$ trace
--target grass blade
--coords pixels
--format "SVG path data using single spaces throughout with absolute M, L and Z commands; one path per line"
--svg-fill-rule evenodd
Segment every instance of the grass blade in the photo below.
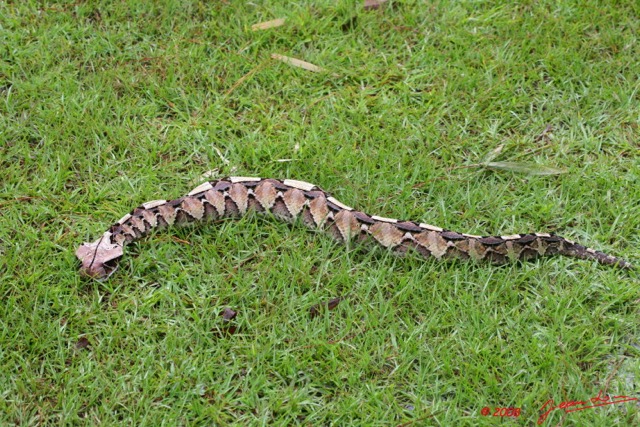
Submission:
M 481 166 L 492 169 L 504 170 L 507 171 L 532 175 L 557 175 L 566 173 L 567 171 L 563 169 L 560 169 L 533 163 L 500 161 L 498 162 L 485 162 L 480 164 Z

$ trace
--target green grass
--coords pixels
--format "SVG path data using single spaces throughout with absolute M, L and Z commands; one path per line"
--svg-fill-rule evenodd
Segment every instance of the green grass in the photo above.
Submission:
M 504 424 L 533 426 L 545 401 L 586 400 L 602 389 L 611 394 L 638 397 L 640 377 L 639 275 L 563 257 L 504 267 L 395 258 L 382 250 L 345 249 L 326 237 L 265 219 L 250 218 L 210 226 L 159 233 L 129 248 L 117 273 L 106 283 L 81 279 L 73 252 L 82 241 L 93 241 L 115 220 L 143 201 L 181 196 L 201 181 L 202 173 L 303 179 L 318 184 L 348 204 L 382 216 L 408 218 L 480 235 L 549 230 L 639 264 L 640 260 L 640 81 L 640 9 L 631 2 L 562 2 L 396 2 L 377 11 L 364 11 L 361 3 L 186 2 L 14 3 L 0 5 L 0 182 L 0 425 L 43 425 L 496 425 L 501 420 L 480 415 L 482 407 L 520 407 L 523 415 Z M 640 407 L 632 402 L 566 414 L 563 425 L 630 425 L 640 423 Z M 537 176 L 471 167 L 500 145 L 505 145 L 497 160 L 535 163 L 568 171 L 558 176 Z M 296 57 L 327 69 L 325 73 L 312 73 L 269 58 L 272 53 Z M 308 310 L 335 297 L 345 297 L 336 309 L 311 320 Z M 223 307 L 237 311 L 236 334 L 224 335 Z M 282 27 L 253 33 L 251 24 L 282 17 L 289 21 Z M 558 425 L 564 416 L 555 410 L 544 425 Z

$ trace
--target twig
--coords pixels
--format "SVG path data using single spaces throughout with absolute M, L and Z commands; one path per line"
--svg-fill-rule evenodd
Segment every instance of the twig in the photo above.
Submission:
M 260 70 L 266 65 L 268 61 L 264 59 L 264 61 L 250 71 L 233 84 L 231 88 L 225 92 L 224 96 L 226 97 L 230 95 L 234 90 Z

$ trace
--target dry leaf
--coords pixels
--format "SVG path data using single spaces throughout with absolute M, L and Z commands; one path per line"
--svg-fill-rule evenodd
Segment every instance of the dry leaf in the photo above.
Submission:
M 227 307 L 223 311 L 222 316 L 225 321 L 229 321 L 234 319 L 237 315 L 237 312 Z
M 284 18 L 281 18 L 273 20 L 259 23 L 252 25 L 251 29 L 254 31 L 267 29 L 281 26 L 285 23 L 286 19 Z
M 117 264 L 114 265 L 113 262 L 118 260 L 123 254 L 123 247 L 117 244 L 111 242 L 111 234 L 108 230 L 99 239 L 92 243 L 85 243 L 76 250 L 76 255 L 80 260 L 82 264 L 82 272 L 87 276 L 99 279 L 107 279 L 117 268 Z
M 236 325 L 231 322 L 237 316 L 237 312 L 227 307 L 226 307 L 221 314 L 223 323 L 220 327 L 213 328 L 214 335 L 221 338 L 223 337 L 232 335 L 236 333 L 238 329 Z
M 80 337 L 82 338 L 79 338 L 75 345 L 76 350 L 89 349 L 87 348 L 91 345 L 90 344 L 89 340 L 85 337 Z
M 332 310 L 336 308 L 338 304 L 342 301 L 342 298 L 338 297 L 333 299 L 329 301 L 325 304 L 320 303 L 315 305 L 310 308 L 309 313 L 311 318 L 317 317 L 326 306 L 327 311 L 328 310 Z
M 308 62 L 282 55 L 278 54 L 271 54 L 271 58 L 279 60 L 295 67 L 303 68 L 303 69 L 314 72 L 320 72 L 324 71 L 324 69 Z

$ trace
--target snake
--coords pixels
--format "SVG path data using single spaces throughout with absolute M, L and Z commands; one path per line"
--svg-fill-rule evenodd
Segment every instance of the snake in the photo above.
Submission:
M 400 220 L 367 214 L 344 204 L 316 185 L 300 180 L 245 177 L 229 177 L 202 183 L 184 196 L 173 200 L 154 200 L 142 204 L 113 224 L 97 241 L 82 244 L 76 252 L 82 274 L 95 279 L 105 279 L 112 275 L 124 253 L 125 245 L 135 242 L 156 229 L 171 226 L 241 217 L 251 212 L 263 213 L 287 222 L 301 222 L 310 228 L 324 230 L 339 242 L 362 241 L 370 240 L 396 254 L 403 255 L 411 251 L 416 252 L 425 258 L 484 260 L 497 264 L 529 260 L 543 256 L 561 255 L 576 258 L 596 261 L 601 264 L 630 270 L 635 267 L 625 260 L 581 245 L 568 239 L 552 233 L 530 233 L 494 236 L 481 236 L 457 232 L 420 222 Z

